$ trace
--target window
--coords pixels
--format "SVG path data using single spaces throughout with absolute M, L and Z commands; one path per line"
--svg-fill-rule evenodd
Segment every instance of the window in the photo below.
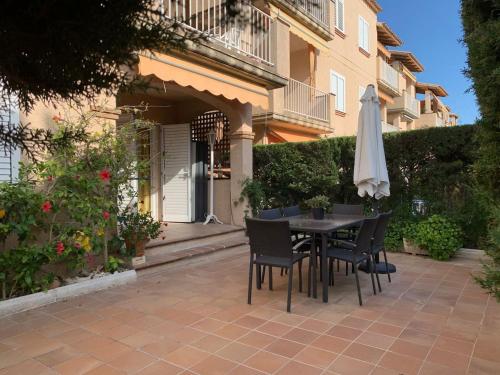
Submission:
M 359 16 L 358 36 L 359 40 L 359 47 L 361 48 L 367 52 L 369 52 L 369 25 L 368 23 L 363 17 Z
M 335 94 L 335 98 L 336 110 L 342 112 L 346 113 L 345 104 L 345 78 L 339 74 L 331 70 L 331 93 Z
M 336 26 L 340 31 L 345 32 L 344 17 L 344 0 L 336 0 L 335 4 L 336 8 L 335 7 L 336 21 Z
M 366 90 L 366 87 L 360 85 L 359 88 L 359 99 L 358 97 L 359 103 L 359 108 L 360 110 L 362 105 L 361 101 L 360 101 Z

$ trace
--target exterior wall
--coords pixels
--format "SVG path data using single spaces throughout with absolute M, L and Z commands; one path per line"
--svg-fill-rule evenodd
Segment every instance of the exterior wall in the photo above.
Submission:
M 377 53 L 377 31 L 376 29 L 377 17 L 376 13 L 368 6 L 364 0 L 353 0 L 344 2 L 344 10 L 345 36 L 338 32 L 334 39 L 329 43 L 330 47 L 330 55 L 328 59 L 328 66 L 326 69 L 334 71 L 345 77 L 345 104 L 346 110 L 343 114 L 338 112 L 333 121 L 334 125 L 334 136 L 354 135 L 357 131 L 358 118 L 360 105 L 359 98 L 360 86 L 366 88 L 368 84 L 376 84 L 377 72 L 377 65 L 376 61 Z M 358 42 L 358 24 L 360 15 L 369 23 L 369 56 L 359 51 Z

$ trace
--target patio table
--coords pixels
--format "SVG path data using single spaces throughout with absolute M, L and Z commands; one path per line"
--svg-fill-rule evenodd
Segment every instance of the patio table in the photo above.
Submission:
M 313 235 L 313 240 L 311 246 L 312 273 L 309 276 L 311 281 L 313 298 L 317 298 L 317 289 L 316 270 L 317 256 L 315 242 L 315 235 L 321 236 L 321 249 L 322 269 L 321 269 L 323 284 L 323 302 L 328 302 L 328 270 L 327 251 L 328 235 L 333 232 L 350 227 L 360 225 L 366 217 L 362 215 L 348 215 L 326 214 L 324 220 L 318 220 L 312 219 L 310 215 L 302 215 L 280 218 L 280 220 L 288 220 L 292 231 L 304 232 Z

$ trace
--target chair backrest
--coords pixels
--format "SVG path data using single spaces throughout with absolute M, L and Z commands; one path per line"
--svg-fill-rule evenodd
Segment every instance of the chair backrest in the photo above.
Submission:
M 364 220 L 358 232 L 355 240 L 356 246 L 356 252 L 371 252 L 372 239 L 380 216 L 375 216 L 377 217 L 363 219 Z
M 390 218 L 392 215 L 392 211 L 390 211 L 386 213 L 382 213 L 379 215 L 379 219 L 373 236 L 373 248 L 375 249 L 379 249 L 383 248 L 384 244 L 384 240 L 386 231 Z
M 283 208 L 283 216 L 285 217 L 289 217 L 301 215 L 301 210 L 299 206 L 297 205 L 293 206 Z
M 250 248 L 251 252 L 260 255 L 284 258 L 292 258 L 293 251 L 290 233 L 289 222 L 286 220 L 264 220 L 260 219 L 246 218 L 246 225 L 249 238 Z
M 270 209 L 264 210 L 260 212 L 259 217 L 260 219 L 269 220 L 277 219 L 281 217 L 282 217 L 280 208 L 276 208 L 274 209 Z
M 346 215 L 363 215 L 363 205 L 338 204 L 333 204 L 332 210 L 333 214 Z

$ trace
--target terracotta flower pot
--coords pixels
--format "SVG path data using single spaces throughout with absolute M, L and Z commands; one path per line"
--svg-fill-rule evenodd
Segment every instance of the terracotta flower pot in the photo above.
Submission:
M 135 255 L 136 257 L 140 257 L 144 255 L 145 253 L 145 247 L 146 245 L 149 241 L 149 239 L 142 238 L 138 238 L 137 234 L 136 234 L 126 237 L 125 240 L 125 244 L 128 252 L 131 253 L 133 252 L 131 251 L 135 251 Z

